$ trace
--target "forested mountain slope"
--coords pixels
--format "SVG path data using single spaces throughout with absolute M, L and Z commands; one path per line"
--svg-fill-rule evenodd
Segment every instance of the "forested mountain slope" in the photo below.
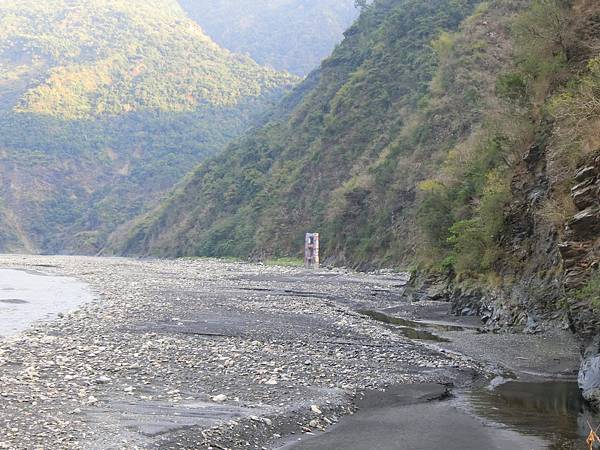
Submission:
M 100 0 L 84 1 L 50 0 L 46 1 L 14 0 L 0 3 L 0 251 L 65 252 L 95 252 L 103 247 L 106 236 L 114 227 L 139 213 L 163 192 L 168 189 L 205 156 L 210 155 L 253 123 L 257 114 L 295 80 L 292 76 L 261 67 L 249 58 L 233 54 L 214 43 L 184 12 L 175 0 Z
M 300 254 L 304 232 L 311 229 L 322 232 L 325 254 L 352 262 L 380 260 L 397 261 L 410 259 L 415 240 L 412 216 L 408 211 L 414 204 L 417 182 L 427 176 L 430 154 L 449 149 L 475 125 L 484 106 L 473 108 L 467 103 L 481 94 L 463 95 L 465 89 L 480 89 L 487 95 L 493 88 L 488 80 L 472 80 L 480 72 L 470 73 L 470 68 L 458 68 L 461 86 L 452 89 L 438 88 L 437 99 L 431 85 L 440 64 L 434 48 L 442 47 L 450 32 L 456 31 L 464 20 L 475 12 L 478 1 L 459 1 L 382 0 L 369 7 L 346 33 L 345 40 L 323 64 L 283 103 L 271 122 L 228 148 L 223 154 L 204 163 L 161 209 L 149 216 L 134 229 L 125 246 L 126 252 L 170 255 L 230 255 L 245 256 L 261 250 L 274 255 Z M 465 58 L 488 58 L 483 48 L 466 49 Z M 487 32 L 500 27 L 495 24 L 487 30 L 475 30 L 481 37 L 480 47 L 486 46 Z M 497 64 L 498 55 L 490 55 L 489 64 Z M 431 44 L 441 38 L 440 44 Z
M 300 75 L 305 75 L 318 66 L 321 61 L 330 54 L 334 47 L 342 38 L 342 34 L 351 24 L 359 13 L 352 0 L 178 0 L 181 5 L 217 43 L 235 52 L 248 54 L 259 63 Z
M 551 319 L 571 328 L 588 344 L 580 377 L 585 397 L 600 404 L 600 334 L 600 66 L 600 4 L 593 0 L 521 0 L 463 1 L 378 0 L 362 14 L 334 54 L 281 105 L 279 116 L 229 147 L 226 152 L 202 164 L 163 206 L 137 223 L 120 249 L 126 253 L 168 255 L 300 256 L 304 232 L 321 231 L 325 261 L 362 267 L 391 266 L 416 268 L 415 297 L 450 298 L 458 314 L 481 314 L 489 326 L 510 326 L 536 333 L 542 319 Z

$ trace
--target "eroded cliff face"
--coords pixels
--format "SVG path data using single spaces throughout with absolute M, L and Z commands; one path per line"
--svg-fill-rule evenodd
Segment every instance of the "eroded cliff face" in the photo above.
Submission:
M 563 262 L 564 278 L 564 286 L 567 293 L 580 289 L 589 281 L 590 277 L 598 267 L 598 263 L 600 259 L 600 150 L 587 160 L 587 164 L 580 167 L 574 177 L 574 186 L 570 192 L 577 211 L 567 222 L 565 226 L 564 240 L 560 243 L 559 247 Z M 594 335 L 600 333 L 600 323 L 587 301 L 583 300 L 578 302 L 569 302 L 569 309 L 574 327 L 585 339 L 592 339 Z
M 563 260 L 564 284 L 568 301 L 569 315 L 573 329 L 582 338 L 583 358 L 578 380 L 584 397 L 597 407 L 600 407 L 600 318 L 596 306 L 585 296 L 577 295 L 596 273 L 600 259 L 600 151 L 596 151 L 577 171 L 574 177 L 574 185 L 570 192 L 577 211 L 566 223 L 564 239 L 558 246 Z
M 454 314 L 480 315 L 496 327 L 529 327 L 534 320 L 561 320 L 582 338 L 584 342 L 591 341 L 600 331 L 600 316 L 587 298 L 578 298 L 577 292 L 585 286 L 598 268 L 600 259 L 600 151 L 596 152 L 571 175 L 572 185 L 571 196 L 575 212 L 563 223 L 564 230 L 554 227 L 542 217 L 541 207 L 543 200 L 551 197 L 552 187 L 546 171 L 546 153 L 537 145 L 533 145 L 526 154 L 520 167 L 515 173 L 512 186 L 514 198 L 509 207 L 503 242 L 507 250 L 505 261 L 512 263 L 501 266 L 498 272 L 502 280 L 496 289 L 466 280 L 449 280 L 443 277 L 431 277 L 422 283 L 421 294 L 431 298 L 446 296 L 452 301 Z
M 550 51 L 550 55 L 562 54 L 553 72 L 531 72 L 519 62 L 516 70 L 528 80 L 522 84 L 518 76 L 512 78 L 529 95 L 527 116 L 522 116 L 527 124 L 520 144 L 514 148 L 515 162 L 507 161 L 504 170 L 510 174 L 509 191 L 504 205 L 502 224 L 493 243 L 498 246 L 493 262 L 487 267 L 480 266 L 461 271 L 455 263 L 445 274 L 438 270 L 421 279 L 422 287 L 415 292 L 415 296 L 445 297 L 451 300 L 455 314 L 481 315 L 490 329 L 509 327 L 534 333 L 544 327 L 568 327 L 580 337 L 587 356 L 600 353 L 597 337 L 600 333 L 600 313 L 598 309 L 598 263 L 600 259 L 600 166 L 599 109 L 596 105 L 600 89 L 600 61 L 598 57 L 600 20 L 600 4 L 585 0 L 574 0 L 569 2 L 547 2 L 547 6 L 555 5 L 562 16 L 559 33 L 551 34 L 560 37 Z M 538 19 L 548 12 L 534 1 L 531 8 L 539 7 L 535 14 L 525 13 L 526 25 L 540 24 Z M 457 251 L 468 254 L 469 248 L 464 246 Z M 481 197 L 470 197 L 469 202 L 481 201 Z M 479 241 L 472 239 L 469 243 L 476 246 Z
M 502 259 L 497 262 L 494 275 L 491 280 L 476 279 L 465 275 L 433 273 L 414 281 L 422 287 L 416 289 L 416 298 L 445 298 L 452 302 L 452 314 L 480 316 L 488 330 L 494 331 L 509 328 L 532 333 L 541 331 L 543 321 L 552 321 L 552 326 L 569 327 L 569 315 L 560 305 L 565 296 L 565 281 L 560 250 L 561 230 L 545 218 L 541 211 L 552 194 L 552 183 L 548 176 L 547 145 L 543 142 L 537 142 L 530 145 L 515 166 L 511 182 L 511 200 L 505 211 L 505 222 L 500 240 L 504 253 Z
M 507 208 L 505 226 L 500 241 L 506 253 L 498 265 L 497 269 L 502 281 L 502 286 L 495 309 L 493 319 L 500 326 L 524 326 L 526 331 L 537 331 L 539 319 L 550 318 L 564 322 L 567 316 L 557 307 L 563 297 L 563 276 L 561 268 L 561 258 L 558 249 L 560 234 L 557 224 L 547 219 L 543 212 L 544 206 L 552 196 L 553 181 L 548 172 L 548 146 L 543 139 L 538 139 L 535 143 L 531 144 L 515 168 L 511 184 L 512 200 Z

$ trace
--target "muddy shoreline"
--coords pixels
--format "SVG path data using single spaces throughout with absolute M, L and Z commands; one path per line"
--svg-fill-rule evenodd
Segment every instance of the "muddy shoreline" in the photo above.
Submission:
M 546 440 L 537 437 L 522 435 L 509 429 L 484 425 L 478 417 L 460 409 L 448 398 L 452 395 L 446 386 L 435 384 L 396 385 L 383 392 L 370 392 L 356 401 L 360 412 L 345 419 L 326 433 L 320 436 L 290 439 L 287 444 L 282 446 L 280 450 L 322 450 L 340 448 L 352 450 L 357 449 L 385 450 L 394 449 L 431 449 L 442 448 L 447 450 L 512 449 L 536 449 L 547 447 Z
M 495 362 L 514 372 L 529 364 L 504 365 L 500 357 L 510 344 L 520 352 L 529 349 L 535 371 L 566 376 L 571 369 L 569 334 L 523 337 L 516 335 L 493 341 L 486 350 L 487 359 L 479 360 L 480 342 L 458 330 L 448 343 L 416 342 L 356 310 L 387 311 L 406 306 L 405 318 L 425 317 L 441 305 L 403 305 L 401 295 L 407 277 L 403 274 L 367 275 L 341 271 L 315 271 L 208 260 L 157 261 L 110 258 L 50 257 L 0 255 L 2 268 L 42 270 L 48 274 L 75 277 L 89 284 L 96 300 L 52 322 L 40 323 L 20 335 L 0 341 L 0 426 L 4 431 L 0 440 L 0 448 L 276 448 L 284 437 L 323 431 L 357 410 L 359 393 L 410 384 L 441 385 L 459 387 L 495 377 Z M 560 363 L 544 363 L 548 354 L 561 350 Z

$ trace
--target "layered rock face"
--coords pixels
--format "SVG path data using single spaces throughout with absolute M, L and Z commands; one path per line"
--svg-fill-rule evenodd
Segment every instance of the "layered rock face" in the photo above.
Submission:
M 576 185 L 572 189 L 571 194 L 578 211 L 566 224 L 565 236 L 567 240 L 561 243 L 559 247 L 563 261 L 565 276 L 565 288 L 570 289 L 576 289 L 583 285 L 592 269 L 598 265 L 600 233 L 600 156 L 596 156 L 591 164 L 580 168 L 575 176 Z
M 565 232 L 566 240 L 559 245 L 565 275 L 564 284 L 567 292 L 581 288 L 588 281 L 589 277 L 598 267 L 600 256 L 600 155 L 598 151 L 584 166 L 580 167 L 575 176 L 575 185 L 570 192 L 578 212 L 567 221 Z M 584 339 L 584 345 L 583 360 L 579 375 L 579 384 L 585 398 L 596 406 L 600 406 L 600 324 L 586 299 L 570 302 L 570 309 L 571 319 L 576 330 Z
M 571 191 L 571 195 L 578 212 L 567 221 L 564 234 L 565 240 L 558 245 L 563 260 L 564 284 L 567 294 L 584 286 L 592 273 L 597 269 L 600 258 L 600 152 L 597 152 L 586 165 L 579 168 L 574 178 L 575 184 Z M 571 301 L 569 307 L 573 325 L 578 333 L 587 341 L 591 340 L 600 332 L 597 321 L 585 298 L 580 301 Z

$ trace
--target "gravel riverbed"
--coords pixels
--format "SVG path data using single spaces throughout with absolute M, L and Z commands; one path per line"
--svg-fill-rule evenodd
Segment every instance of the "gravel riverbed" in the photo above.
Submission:
M 109 258 L 17 256 L 0 256 L 0 265 L 4 268 L 42 271 L 51 275 L 73 277 L 88 283 L 94 300 L 49 322 L 36 323 L 27 331 L 0 341 L 0 448 L 268 448 L 283 435 L 308 433 L 325 428 L 354 411 L 353 400 L 357 392 L 393 384 L 425 382 L 458 383 L 466 381 L 480 369 L 473 360 L 415 342 L 355 311 L 360 308 L 382 309 L 398 302 L 407 277 L 403 274 L 366 275 L 334 270 L 317 271 L 210 260 L 141 260 Z

